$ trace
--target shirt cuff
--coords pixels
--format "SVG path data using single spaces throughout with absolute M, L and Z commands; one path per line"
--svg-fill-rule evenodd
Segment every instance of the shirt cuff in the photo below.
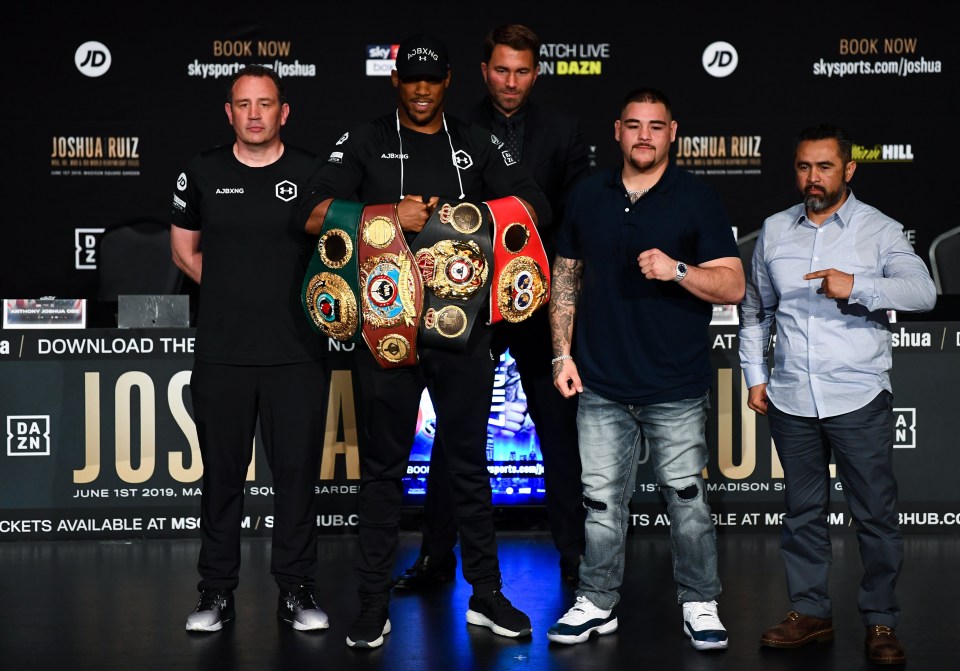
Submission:
M 850 295 L 848 299 L 848 303 L 860 304 L 864 305 L 870 309 L 875 299 L 875 278 L 869 276 L 854 274 L 853 284 Z
M 767 383 L 769 379 L 769 373 L 766 364 L 758 364 L 749 366 L 743 369 L 744 378 L 748 388 L 761 384 Z

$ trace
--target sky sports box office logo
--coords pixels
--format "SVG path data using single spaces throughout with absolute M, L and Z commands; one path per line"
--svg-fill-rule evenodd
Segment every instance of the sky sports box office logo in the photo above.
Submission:
M 399 44 L 394 44 L 390 45 L 368 45 L 366 49 L 366 76 L 390 76 L 395 66 L 395 62 L 399 46 Z

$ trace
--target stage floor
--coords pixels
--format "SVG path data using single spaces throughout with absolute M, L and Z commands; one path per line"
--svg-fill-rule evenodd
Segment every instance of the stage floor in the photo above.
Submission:
M 321 633 L 297 633 L 276 619 L 277 592 L 269 573 L 269 539 L 244 538 L 240 589 L 236 590 L 237 620 L 217 634 L 187 634 L 183 624 L 195 601 L 197 540 L 104 541 L 0 543 L 0 667 L 11 670 L 71 669 L 122 670 L 321 670 L 541 670 L 696 669 L 843 671 L 872 668 L 863 655 L 863 631 L 855 606 L 861 567 L 853 534 L 835 535 L 831 595 L 834 601 L 835 642 L 790 651 L 762 649 L 756 644 L 762 630 L 782 619 L 788 609 L 777 538 L 766 534 L 725 533 L 719 539 L 721 579 L 720 615 L 731 636 L 728 651 L 704 653 L 693 651 L 682 632 L 680 607 L 676 605 L 667 536 L 630 534 L 618 632 L 574 647 L 549 644 L 544 632 L 572 603 L 572 589 L 560 583 L 556 553 L 547 532 L 501 532 L 499 542 L 505 594 L 532 618 L 534 638 L 516 642 L 464 623 L 470 587 L 462 580 L 429 595 L 395 594 L 391 604 L 392 632 L 381 649 L 354 651 L 344 644 L 346 629 L 358 611 L 354 568 L 356 536 L 320 538 L 320 603 L 330 616 L 331 628 Z M 953 636 L 960 633 L 957 569 L 960 564 L 960 538 L 956 535 L 908 535 L 905 544 L 905 566 L 899 589 L 903 614 L 897 633 L 907 649 L 909 668 L 917 670 L 958 668 Z M 397 571 L 414 561 L 420 540 L 416 533 L 402 533 Z

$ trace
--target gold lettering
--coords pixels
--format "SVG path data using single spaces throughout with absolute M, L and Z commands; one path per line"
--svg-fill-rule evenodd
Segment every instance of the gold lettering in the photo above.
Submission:
M 184 466 L 184 452 L 175 452 L 171 451 L 168 455 L 168 466 L 171 477 L 175 480 L 183 483 L 194 482 L 202 477 L 203 468 L 196 426 L 185 407 L 183 391 L 189 384 L 191 377 L 191 371 L 180 371 L 172 377 L 168 385 L 167 394 L 168 404 L 172 416 L 188 441 L 190 452 L 190 468 Z
M 84 484 L 92 482 L 98 477 L 100 470 L 100 409 L 99 386 L 99 372 L 86 372 L 84 376 L 85 454 L 85 464 L 83 468 L 73 472 L 75 484 Z
M 332 372 L 329 392 L 322 457 L 319 480 L 331 480 L 334 476 L 337 455 L 342 454 L 345 459 L 347 480 L 358 480 L 360 476 L 359 454 L 355 402 L 353 394 L 352 376 L 350 371 L 338 370 Z M 343 420 L 342 433 L 344 441 L 337 441 L 340 416 Z
M 718 382 L 718 463 L 721 473 L 729 479 L 736 480 L 747 478 L 753 473 L 756 467 L 755 428 L 755 419 L 746 404 L 747 394 L 746 384 L 741 373 L 740 398 L 742 426 L 741 435 L 741 460 L 739 464 L 734 464 L 733 427 L 733 400 L 732 369 L 722 368 L 717 370 Z M 745 416 L 744 409 L 749 411 L 749 419 Z
M 155 469 L 156 441 L 155 392 L 152 380 L 147 374 L 139 371 L 131 371 L 121 375 L 116 384 L 115 409 L 116 424 L 115 431 L 116 455 L 115 459 L 118 476 L 125 482 L 133 484 L 145 482 L 153 475 Z M 140 406 L 140 464 L 138 468 L 134 468 L 131 462 L 131 435 L 132 431 L 131 418 L 131 390 L 135 387 L 139 388 Z

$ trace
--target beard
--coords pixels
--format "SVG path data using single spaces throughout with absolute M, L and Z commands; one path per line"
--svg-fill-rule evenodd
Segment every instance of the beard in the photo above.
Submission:
M 426 112 L 422 112 L 414 105 L 414 101 L 409 101 L 403 105 L 408 118 L 415 126 L 422 127 L 427 126 L 433 122 L 441 111 L 441 105 L 435 105 Z
M 632 167 L 639 171 L 642 171 L 650 168 L 654 163 L 656 159 L 655 150 L 652 155 L 648 158 L 639 159 L 634 156 L 632 149 L 626 158 Z M 643 148 L 653 150 L 654 148 L 648 145 L 642 145 Z
M 830 191 L 824 190 L 823 196 L 811 193 L 809 186 L 804 193 L 804 205 L 807 210 L 814 213 L 820 213 L 832 207 L 840 201 L 845 193 L 847 186 L 847 182 L 843 181 L 839 189 L 835 191 Z

